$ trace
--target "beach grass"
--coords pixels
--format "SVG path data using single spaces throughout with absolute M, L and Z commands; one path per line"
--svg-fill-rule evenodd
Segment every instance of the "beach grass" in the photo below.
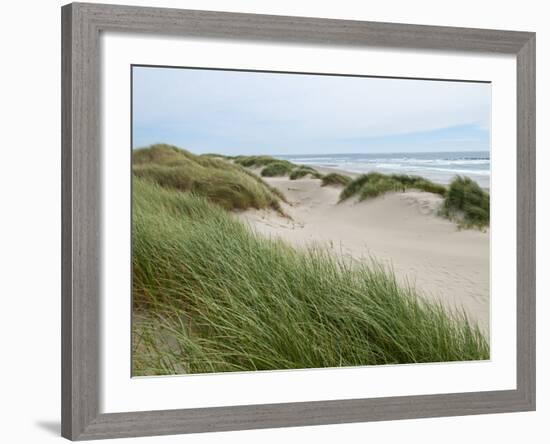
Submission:
M 341 174 L 337 173 L 330 173 L 323 176 L 321 186 L 341 186 L 345 187 L 351 183 L 352 178 L 346 175 Z
M 235 163 L 248 168 L 262 168 L 260 172 L 261 176 L 266 177 L 272 177 L 289 176 L 290 180 L 295 180 L 303 178 L 307 176 L 314 178 L 321 179 L 323 175 L 312 167 L 304 165 L 298 165 L 283 159 L 279 159 L 269 156 L 236 156 L 232 159 Z
M 217 153 L 204 153 L 199 155 L 202 157 L 207 157 L 218 158 L 228 160 L 232 160 L 233 158 L 233 156 L 226 155 Z
M 242 166 L 250 168 L 259 167 L 264 167 L 272 163 L 286 163 L 293 166 L 291 162 L 284 160 L 277 159 L 271 156 L 263 155 L 258 156 L 237 156 L 233 157 L 233 161 L 238 164 Z
M 451 182 L 448 187 L 434 183 L 422 177 L 396 174 L 383 174 L 375 172 L 364 174 L 349 182 L 340 194 L 340 202 L 356 195 L 360 201 L 382 195 L 389 192 L 403 192 L 410 188 L 441 195 L 444 199 L 439 214 L 457 223 L 460 228 L 473 228 L 484 229 L 490 225 L 490 197 L 488 192 L 484 190 L 473 180 L 467 177 L 457 176 Z
M 290 180 L 296 180 L 308 177 L 322 180 L 322 186 L 330 185 L 339 186 L 345 186 L 352 180 L 347 176 L 336 173 L 332 173 L 324 175 L 314 168 L 310 166 L 306 165 L 295 164 L 287 160 L 278 159 L 270 156 L 236 156 L 231 159 L 237 164 L 249 168 L 261 168 L 260 175 L 264 177 L 275 177 L 288 176 Z
M 314 178 L 319 179 L 323 177 L 323 175 L 313 168 L 309 166 L 304 165 L 300 165 L 294 168 L 289 175 L 289 179 L 294 180 L 300 179 L 308 176 Z
M 474 181 L 467 177 L 458 176 L 450 183 L 442 210 L 443 215 L 452 220 L 457 221 L 459 225 L 467 228 L 474 227 L 483 228 L 488 226 L 490 222 L 490 198 L 489 193 L 484 190 Z
M 248 208 L 272 208 L 281 212 L 280 200 L 284 200 L 284 195 L 266 183 L 259 177 L 244 168 L 216 155 L 197 155 L 173 146 L 160 144 L 133 151 L 133 176 L 148 179 L 164 187 L 192 193 L 202 196 L 226 209 L 233 210 L 244 210 Z
M 278 161 L 270 163 L 261 170 L 261 176 L 266 177 L 270 177 L 285 176 L 289 174 L 294 169 L 294 165 L 289 162 L 283 161 Z
M 392 272 L 372 261 L 354 262 L 335 257 L 322 248 L 295 249 L 286 243 L 257 235 L 228 211 L 233 205 L 220 205 L 199 187 L 179 187 L 159 181 L 155 175 L 134 174 L 132 231 L 133 303 L 133 375 L 148 375 L 334 367 L 365 365 L 482 360 L 489 359 L 489 345 L 480 330 L 469 322 L 463 312 L 450 312 L 437 303 L 429 303 L 412 289 L 398 284 Z M 139 157 L 151 157 L 153 153 L 142 152 Z
M 340 197 L 341 202 L 354 196 L 358 196 L 359 200 L 363 200 L 376 197 L 389 192 L 394 192 L 405 191 L 408 189 L 416 189 L 445 196 L 447 191 L 445 186 L 434 183 L 422 177 L 398 174 L 385 174 L 374 172 L 365 174 L 359 176 L 347 184 L 347 185 L 342 191 Z
M 247 168 L 262 168 L 260 174 L 264 177 L 270 177 L 285 176 L 289 174 L 292 170 L 296 168 L 296 165 L 288 161 L 274 158 L 270 156 L 236 156 L 232 159 L 234 163 Z

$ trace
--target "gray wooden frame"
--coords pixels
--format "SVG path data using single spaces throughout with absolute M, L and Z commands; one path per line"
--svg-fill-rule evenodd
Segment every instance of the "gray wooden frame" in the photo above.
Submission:
M 322 19 L 75 3 L 62 7 L 62 436 L 75 440 L 280 427 L 535 410 L 535 33 Z M 517 386 L 516 390 L 308 402 L 120 413 L 99 413 L 100 244 L 100 180 L 101 174 L 99 97 L 100 59 L 99 34 L 104 31 L 163 34 L 261 41 L 277 41 L 360 47 L 371 46 L 511 54 L 517 57 Z

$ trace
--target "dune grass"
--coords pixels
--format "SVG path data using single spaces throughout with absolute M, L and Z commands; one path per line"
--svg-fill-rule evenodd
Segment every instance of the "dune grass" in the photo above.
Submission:
M 323 249 L 297 250 L 284 243 L 256 235 L 221 206 L 212 204 L 209 199 L 191 192 L 179 192 L 175 187 L 163 187 L 149 178 L 134 177 L 132 230 L 133 252 L 133 375 L 147 375 L 333 367 L 363 365 L 480 360 L 489 359 L 489 346 L 482 333 L 468 321 L 463 313 L 451 314 L 440 306 L 418 297 L 414 290 L 398 285 L 392 273 L 373 263 L 354 263 L 336 258 Z
M 342 174 L 336 173 L 330 173 L 323 176 L 321 186 L 341 186 L 346 187 L 352 181 L 351 177 Z
M 249 208 L 264 208 L 268 207 L 281 211 L 280 202 L 284 197 L 281 193 L 266 183 L 259 177 L 242 167 L 217 156 L 211 155 L 196 155 L 184 150 L 168 145 L 154 145 L 147 148 L 135 150 L 133 154 L 133 174 L 137 177 L 146 178 L 164 187 L 191 192 L 202 196 L 226 209 L 235 210 L 243 210 Z
M 258 156 L 235 156 L 233 159 L 234 162 L 242 166 L 250 168 L 255 167 L 264 167 L 270 164 L 275 163 L 285 163 L 294 166 L 291 162 L 284 160 L 277 159 L 271 156 L 263 155 Z
M 433 193 L 438 194 L 442 196 L 446 196 L 446 188 L 442 185 L 436 184 L 422 177 L 396 174 L 388 175 L 374 172 L 372 173 L 364 174 L 349 182 L 346 187 L 342 190 L 340 197 L 341 202 L 353 196 L 358 196 L 359 200 L 363 200 L 376 197 L 385 193 L 390 192 L 406 191 L 408 189 L 416 189 Z
M 249 168 L 257 168 L 262 167 L 260 174 L 265 177 L 287 176 L 295 167 L 295 165 L 289 161 L 277 159 L 270 156 L 262 156 L 237 156 L 233 158 L 234 163 Z
M 207 157 L 218 158 L 228 160 L 232 160 L 233 158 L 233 156 L 226 155 L 217 153 L 204 153 L 199 155 L 202 157 Z
M 443 214 L 452 220 L 458 221 L 459 225 L 467 228 L 472 227 L 483 228 L 488 226 L 490 222 L 490 195 L 485 191 L 474 181 L 467 177 L 457 176 L 451 183 L 448 190 L 442 210 Z
M 376 197 L 388 192 L 397 192 L 409 189 L 416 189 L 441 195 L 444 201 L 439 214 L 457 223 L 460 228 L 473 228 L 484 229 L 490 225 L 490 194 L 484 190 L 473 180 L 467 177 L 456 176 L 448 187 L 434 183 L 419 176 L 400 175 L 396 174 L 386 175 L 379 173 L 368 173 L 360 176 L 348 183 L 340 195 L 340 202 L 358 195 L 359 200 L 363 200 Z
M 264 167 L 261 171 L 261 176 L 265 177 L 269 177 L 286 176 L 294 169 L 294 165 L 288 162 L 280 161 L 276 161 L 278 162 L 273 162 Z
M 289 179 L 294 180 L 300 179 L 308 176 L 314 178 L 319 179 L 323 177 L 318 171 L 313 168 L 309 166 L 303 165 L 298 165 L 292 171 L 289 176 Z
M 270 156 L 237 156 L 232 159 L 237 164 L 249 168 L 262 168 L 260 174 L 264 177 L 275 177 L 286 176 L 288 175 L 291 180 L 296 180 L 308 176 L 319 179 L 323 176 L 316 170 L 309 166 L 295 164 L 287 160 L 274 158 Z

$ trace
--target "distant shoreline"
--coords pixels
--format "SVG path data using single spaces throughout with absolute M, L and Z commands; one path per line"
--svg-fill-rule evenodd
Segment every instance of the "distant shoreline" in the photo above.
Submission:
M 448 185 L 456 175 L 469 177 L 485 189 L 490 189 L 490 151 L 457 151 L 453 152 L 385 153 L 353 153 L 276 155 L 272 157 L 319 169 L 325 169 L 332 172 L 342 172 L 348 175 L 366 174 L 370 172 L 385 174 L 402 174 L 423 177 L 437 184 Z M 348 167 L 354 170 L 349 172 Z
M 335 173 L 347 175 L 353 178 L 355 178 L 363 174 L 368 174 L 366 173 L 361 173 L 349 171 L 341 168 L 337 168 L 324 166 L 314 165 L 308 165 L 317 170 L 323 174 Z M 450 182 L 440 181 L 433 179 L 429 179 L 433 182 L 441 185 L 448 186 Z M 490 190 L 490 186 L 481 186 L 482 189 L 489 192 Z M 400 174 L 396 171 L 388 174 Z M 466 174 L 463 175 L 470 177 Z M 471 178 L 474 180 L 476 178 Z M 418 175 L 422 176 L 421 174 Z

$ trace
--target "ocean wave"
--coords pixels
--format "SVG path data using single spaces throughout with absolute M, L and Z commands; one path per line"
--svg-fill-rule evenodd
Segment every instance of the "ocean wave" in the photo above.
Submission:
M 485 160 L 489 161 L 490 159 L 491 158 L 487 157 L 483 156 L 485 157 L 463 157 L 459 159 L 466 160 Z M 454 159 L 448 159 L 451 160 L 457 160 L 456 158 Z
M 410 163 L 442 165 L 483 165 L 487 164 L 488 165 L 491 161 L 484 159 L 410 159 L 404 162 L 406 163 Z
M 407 155 L 402 152 L 392 156 L 355 154 L 313 155 L 281 156 L 295 163 L 313 166 L 330 168 L 361 174 L 376 171 L 388 174 L 395 173 L 418 175 L 447 184 L 456 175 L 470 176 L 484 186 L 486 186 L 490 177 L 490 157 L 484 153 L 475 153 L 471 155 L 467 153 L 426 153 L 415 155 Z
M 353 159 L 345 158 L 325 158 L 293 158 L 292 162 L 311 165 L 315 165 L 356 164 L 371 164 L 375 165 L 384 163 L 385 164 L 397 165 L 401 164 L 410 165 L 425 165 L 446 166 L 461 165 L 466 166 L 485 165 L 489 165 L 490 161 L 487 159 L 438 159 L 398 158 L 357 158 Z

